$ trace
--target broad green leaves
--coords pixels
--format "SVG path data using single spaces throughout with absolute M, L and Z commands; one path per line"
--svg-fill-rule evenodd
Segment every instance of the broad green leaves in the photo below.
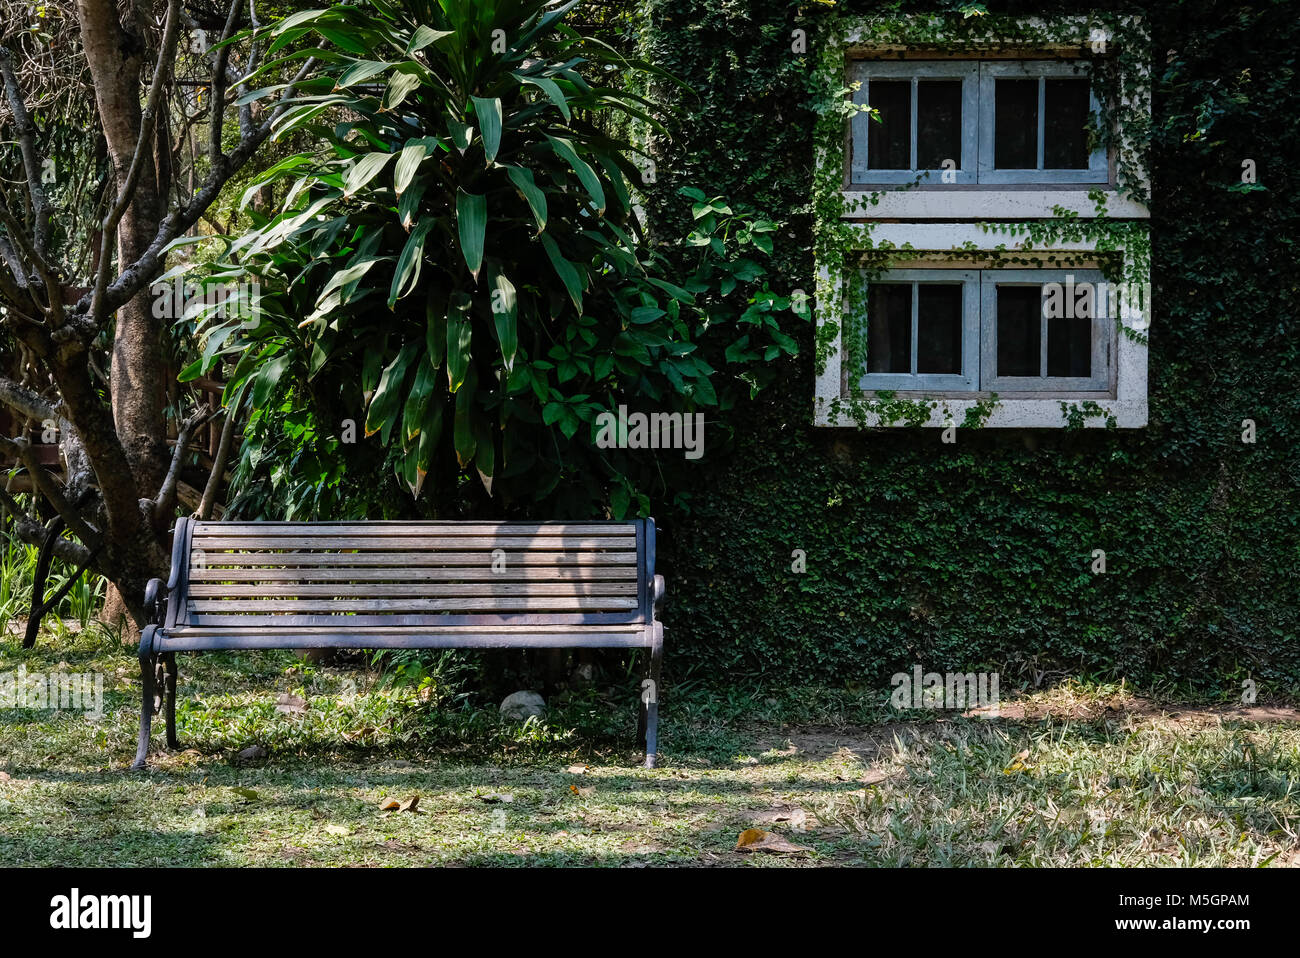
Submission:
M 362 8 L 344 5 L 292 17 L 275 29 L 284 62 L 317 49 L 324 74 L 290 98 L 281 129 L 306 131 L 328 145 L 328 155 L 300 154 L 267 173 L 260 183 L 288 182 L 282 210 L 235 243 L 233 272 L 254 271 L 272 288 L 256 330 L 217 330 L 197 370 L 229 354 L 261 357 L 242 366 L 260 416 L 283 422 L 293 442 L 320 443 L 337 428 L 310 422 L 317 404 L 365 409 L 363 462 L 381 445 L 387 466 L 413 496 L 471 468 L 487 494 L 537 498 L 578 483 L 588 500 L 616 513 L 648 506 L 642 484 L 649 466 L 660 484 L 672 470 L 629 449 L 593 449 L 592 430 L 599 413 L 622 404 L 685 414 L 728 404 L 762 377 L 753 366 L 792 353 L 794 340 L 780 328 L 783 299 L 760 287 L 775 225 L 749 216 L 720 198 L 694 191 L 692 243 L 646 241 L 634 211 L 627 179 L 636 177 L 631 148 L 608 132 L 661 112 L 629 91 L 600 86 L 612 72 L 637 71 L 639 65 L 561 25 L 564 9 L 539 0 L 421 5 L 382 0 Z M 292 470 L 319 475 L 319 463 L 340 461 L 340 454 L 321 451 L 291 457 Z M 497 33 L 507 39 L 504 52 L 486 40 Z M 722 376 L 713 364 L 746 368 Z M 279 95 L 272 86 L 249 99 Z

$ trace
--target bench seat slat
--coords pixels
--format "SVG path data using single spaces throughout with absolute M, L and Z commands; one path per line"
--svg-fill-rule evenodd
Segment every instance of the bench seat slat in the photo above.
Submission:
M 522 582 L 488 581 L 469 583 L 381 583 L 371 582 L 349 583 L 344 582 L 275 584 L 255 583 L 236 584 L 216 583 L 190 584 L 189 593 L 190 597 L 229 597 L 233 600 L 251 596 L 302 597 L 346 597 L 350 596 L 389 597 L 468 597 L 521 596 L 564 597 L 635 596 L 637 585 L 635 581 L 593 582 Z
M 199 651 L 207 649 L 392 648 L 520 647 L 547 648 L 600 647 L 632 648 L 651 645 L 652 634 L 649 630 L 621 631 L 607 627 L 585 631 L 571 626 L 558 632 L 492 630 L 471 632 L 448 630 L 335 631 L 316 629 L 241 632 L 232 628 L 203 632 L 196 630 L 180 630 L 155 639 L 155 651 Z
M 193 583 L 223 582 L 455 582 L 459 581 L 534 582 L 562 582 L 585 583 L 636 580 L 638 576 L 636 566 L 613 566 L 558 568 L 532 567 L 511 567 L 508 563 L 505 571 L 498 572 L 488 568 L 322 568 L 199 568 L 190 570 L 189 578 Z
M 302 536 L 291 530 L 281 534 L 268 534 L 254 539 L 219 535 L 195 535 L 191 542 L 191 551 L 201 551 L 256 548 L 260 550 L 283 549 L 349 549 L 374 551 L 391 550 L 397 543 L 402 549 L 455 550 L 479 549 L 489 552 L 499 549 L 523 549 L 540 546 L 555 550 L 584 551 L 636 548 L 636 536 L 586 537 L 548 537 L 542 540 L 527 536 L 504 536 L 463 537 L 425 534 L 402 537 L 398 539 L 372 536 Z
M 365 537 L 396 538 L 435 535 L 447 537 L 476 537 L 501 535 L 527 536 L 536 541 L 559 537 L 580 537 L 635 536 L 635 526 L 625 523 L 521 523 L 517 522 L 477 523 L 379 521 L 365 523 L 327 522 L 306 524 L 289 522 L 234 522 L 200 523 L 195 525 L 194 536 L 250 537 L 257 540 L 289 534 L 300 537 L 336 537 L 342 535 Z
M 195 612 L 289 612 L 348 611 L 369 612 L 392 611 L 428 612 L 457 611 L 531 611 L 633 610 L 637 608 L 636 598 L 559 596 L 553 597 L 525 597 L 512 596 L 497 598 L 473 598 L 451 597 L 435 599 L 314 599 L 199 599 L 190 601 L 189 606 Z
M 203 554 L 202 568 L 224 566 L 249 567 L 259 566 L 288 567 L 472 567 L 490 568 L 493 558 L 490 552 L 387 552 L 383 553 L 286 551 L 282 552 L 230 552 L 212 551 Z M 505 552 L 507 567 L 518 565 L 541 567 L 569 568 L 629 565 L 635 568 L 637 557 L 635 552 Z

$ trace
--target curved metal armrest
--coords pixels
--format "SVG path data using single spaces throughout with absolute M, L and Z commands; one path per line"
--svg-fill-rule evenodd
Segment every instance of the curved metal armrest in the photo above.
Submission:
M 164 591 L 167 587 L 160 578 L 153 578 L 147 583 L 144 600 L 144 604 L 147 612 L 151 617 L 151 624 L 162 625 L 164 620 L 164 612 L 163 605 L 167 599 Z
M 666 590 L 665 580 L 663 576 L 655 574 L 653 584 L 654 588 L 653 599 L 653 604 L 657 612 L 663 601 Z

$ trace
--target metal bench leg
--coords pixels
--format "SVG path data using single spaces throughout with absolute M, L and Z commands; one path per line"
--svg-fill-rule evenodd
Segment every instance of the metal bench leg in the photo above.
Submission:
M 156 626 L 149 625 L 144 629 L 140 644 L 139 660 L 141 667 L 142 700 L 141 711 L 141 723 L 136 756 L 130 770 L 145 770 L 155 703 L 155 685 L 156 657 L 151 649 Z
M 660 680 L 663 630 L 661 624 L 657 624 L 651 652 L 648 678 L 643 684 L 642 696 L 646 746 L 645 767 L 652 768 L 656 767 L 659 701 L 661 693 Z
M 176 750 L 180 748 L 176 732 L 175 703 L 177 681 L 178 677 L 175 654 L 170 652 L 162 654 L 162 660 L 166 671 L 165 684 L 165 701 L 166 735 L 167 747 L 171 750 Z

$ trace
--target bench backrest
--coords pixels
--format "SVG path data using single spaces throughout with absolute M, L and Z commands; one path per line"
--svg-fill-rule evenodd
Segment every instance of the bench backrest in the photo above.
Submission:
M 168 605 L 167 625 L 266 627 L 579 624 L 647 623 L 652 606 L 655 549 L 653 520 L 566 523 L 560 522 L 202 522 L 180 519 L 175 534 L 172 578 L 186 601 Z

